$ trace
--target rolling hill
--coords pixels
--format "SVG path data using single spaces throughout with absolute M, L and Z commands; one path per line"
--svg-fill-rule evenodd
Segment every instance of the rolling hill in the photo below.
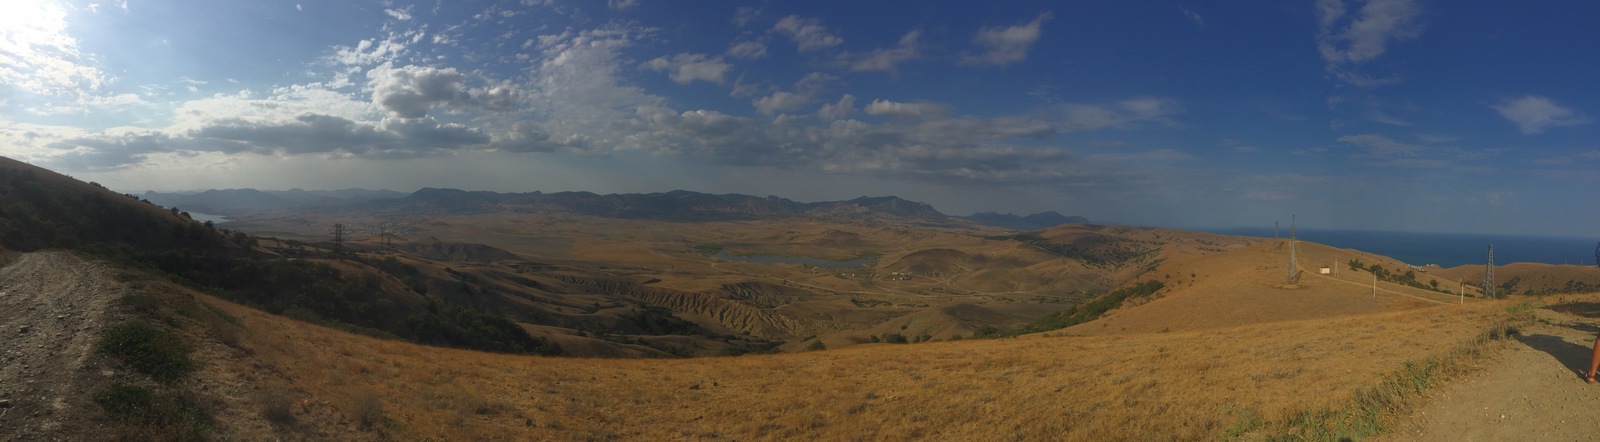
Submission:
M 1302 273 L 1286 276 L 1287 246 L 1271 240 L 1142 227 L 1070 224 L 1022 233 L 959 225 L 880 222 L 925 213 L 922 205 L 877 199 L 823 207 L 828 216 L 671 222 L 581 213 L 504 210 L 501 194 L 458 195 L 464 211 L 409 211 L 409 237 L 350 237 L 336 248 L 324 240 L 327 224 L 393 221 L 394 207 L 280 214 L 239 220 L 240 229 L 284 232 L 284 238 L 224 232 L 169 210 L 20 163 L 0 162 L 0 209 L 10 265 L 0 269 L 0 280 L 26 294 L 71 293 L 70 302 L 39 302 L 0 291 L 0 321 L 28 344 L 0 364 L 0 377 L 50 387 L 9 396 L 9 406 L 31 415 L 70 416 L 12 424 L 1 412 L 0 437 L 78 439 L 94 434 L 123 439 L 250 438 L 369 440 L 408 439 L 950 439 L 1087 440 L 1122 434 L 1154 439 L 1279 438 L 1371 433 L 1389 410 L 1420 389 L 1382 390 L 1417 367 L 1445 367 L 1424 376 L 1441 376 L 1524 320 L 1510 302 L 1450 296 L 1444 272 L 1415 272 L 1388 258 L 1301 242 L 1295 245 Z M 1108 314 L 1069 328 L 995 339 L 987 331 L 1025 330 L 1055 314 L 1104 304 Z M 73 344 L 67 358 L 47 350 L 36 330 Z M 839 221 L 837 208 L 873 213 L 874 223 Z M 1135 286 L 1160 288 L 1124 299 L 1109 297 Z M 42 249 L 71 247 L 91 260 Z M 29 306 L 48 306 L 43 320 Z

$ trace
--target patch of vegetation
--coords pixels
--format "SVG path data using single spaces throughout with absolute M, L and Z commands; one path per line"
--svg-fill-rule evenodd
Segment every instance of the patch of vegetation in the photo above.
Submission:
M 891 305 L 891 302 L 877 299 L 869 299 L 851 298 L 851 302 L 858 307 L 869 308 L 884 305 Z
M 12 250 L 26 252 L 47 248 L 70 248 L 103 243 L 122 243 L 140 246 L 175 247 L 202 249 L 221 247 L 227 240 L 215 231 L 182 216 L 180 211 L 164 212 L 141 207 L 138 198 L 132 195 L 119 196 L 97 191 L 82 190 L 50 182 L 32 169 L 0 168 L 0 247 Z
M 819 340 L 818 339 L 804 349 L 807 351 L 817 351 L 826 350 L 826 345 Z
M 164 390 L 156 391 L 139 386 L 115 383 L 95 393 L 93 399 L 116 425 L 112 430 L 112 439 L 125 440 L 147 440 L 192 441 L 205 440 L 211 419 L 197 399 L 185 392 Z
M 1091 321 L 1098 318 L 1107 312 L 1121 306 L 1124 300 L 1147 297 L 1164 287 L 1163 283 L 1157 280 L 1150 280 L 1133 286 L 1117 290 L 1088 302 L 1049 315 L 1012 332 L 1007 335 L 1016 335 L 1051 331 Z
M 1157 242 L 1130 240 L 1101 236 L 1092 236 L 1067 244 L 1056 243 L 1036 234 L 1025 233 L 993 238 L 1003 238 L 1028 244 L 1041 250 L 1061 257 L 1080 261 L 1089 266 L 1099 268 L 1120 268 L 1132 262 L 1146 261 L 1158 254 L 1162 243 Z
M 179 282 L 229 300 L 256 307 L 268 312 L 324 324 L 356 333 L 380 337 L 396 337 L 418 343 L 508 353 L 526 353 L 546 355 L 564 354 L 556 344 L 545 339 L 532 337 L 514 323 L 504 318 L 435 298 L 420 308 L 397 303 L 380 288 L 381 278 L 376 274 L 348 274 L 326 264 L 306 260 L 270 259 L 252 255 L 173 249 L 137 249 L 122 244 L 97 246 L 90 250 L 97 255 L 128 266 L 167 274 Z M 409 273 L 404 264 L 378 261 L 379 268 L 404 274 Z
M 1419 281 L 1414 270 L 1407 270 L 1403 273 L 1393 272 L 1377 264 L 1367 266 L 1358 259 L 1352 259 L 1347 263 L 1352 270 L 1371 272 L 1381 281 L 1405 285 L 1416 288 L 1450 294 L 1453 293 L 1446 289 L 1441 289 L 1436 280 L 1430 280 L 1430 284 L 1424 284 Z
M 910 343 L 910 340 L 905 336 L 898 333 L 887 333 L 881 338 L 882 342 L 894 344 L 905 344 Z
M 165 384 L 175 384 L 198 368 L 199 363 L 190 357 L 192 348 L 182 337 L 144 322 L 137 321 L 111 327 L 102 332 L 99 351 L 122 361 L 137 371 Z

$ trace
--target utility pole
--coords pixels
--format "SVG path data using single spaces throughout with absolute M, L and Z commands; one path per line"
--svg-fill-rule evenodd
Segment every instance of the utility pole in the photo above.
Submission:
M 336 223 L 334 226 L 334 237 L 333 254 L 337 257 L 341 256 L 343 251 L 343 244 L 345 233 L 345 225 L 341 223 Z
M 1494 249 L 1491 242 L 1488 246 L 1487 264 L 1485 270 L 1485 278 L 1483 290 L 1485 298 L 1496 298 L 1494 282 Z
M 1286 270 L 1286 284 L 1291 284 L 1295 283 L 1295 276 L 1297 267 L 1295 245 L 1296 238 L 1295 237 L 1294 218 L 1292 214 L 1291 235 L 1289 242 L 1289 261 Z
M 1377 274 L 1373 273 L 1372 296 L 1374 300 L 1376 296 L 1377 286 L 1376 288 L 1377 282 Z
M 1458 295 L 1460 298 L 1460 304 L 1464 304 L 1464 284 L 1462 280 L 1458 279 Z

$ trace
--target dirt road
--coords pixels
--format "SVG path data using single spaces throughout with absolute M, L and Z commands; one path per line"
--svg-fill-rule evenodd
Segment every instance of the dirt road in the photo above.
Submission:
M 1600 331 L 1600 304 L 1580 303 L 1535 310 L 1541 322 L 1522 331 L 1487 361 L 1483 371 L 1469 376 L 1453 385 L 1436 388 L 1426 404 L 1418 408 L 1413 416 L 1404 420 L 1386 440 L 1427 441 L 1485 441 L 1518 440 L 1563 441 L 1600 440 L 1600 384 L 1591 385 L 1584 382 L 1581 373 L 1587 371 L 1596 331 Z
M 63 252 L 41 252 L 22 255 L 9 265 L 0 269 L 0 440 L 96 440 L 99 411 L 87 392 L 112 373 L 92 358 L 100 330 L 107 324 L 108 308 L 126 290 L 112 278 L 113 271 L 99 264 L 85 261 Z

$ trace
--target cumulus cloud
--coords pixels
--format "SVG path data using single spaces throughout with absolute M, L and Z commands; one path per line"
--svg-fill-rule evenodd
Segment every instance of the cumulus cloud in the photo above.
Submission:
M 818 117 L 827 120 L 838 120 L 846 118 L 855 112 L 854 106 L 855 96 L 847 93 L 842 96 L 837 102 L 823 105 L 817 112 Z
M 765 115 L 771 115 L 775 113 L 797 109 L 810 103 L 813 99 L 808 95 L 800 94 L 783 91 L 779 91 L 767 96 L 758 98 L 752 102 L 757 111 Z
M 913 30 L 902 36 L 897 45 L 887 48 L 882 48 L 863 54 L 846 54 L 840 57 L 848 63 L 849 70 L 858 72 L 875 71 L 893 74 L 897 73 L 897 66 L 902 63 L 916 59 L 922 56 L 918 41 L 921 35 L 921 30 Z
M 1593 121 L 1581 112 L 1559 105 L 1549 98 L 1531 95 L 1513 99 L 1507 99 L 1491 106 L 1503 117 L 1518 125 L 1523 134 L 1538 134 L 1551 127 L 1569 126 L 1587 124 Z
M 463 105 L 470 103 L 472 99 L 466 88 L 467 77 L 453 68 L 441 68 L 414 66 L 410 65 L 396 68 L 385 63 L 367 72 L 373 102 L 396 116 L 404 118 L 420 118 L 438 104 Z
M 647 68 L 657 71 L 666 71 L 672 80 L 680 84 L 686 84 L 698 80 L 718 84 L 724 84 L 726 74 L 734 67 L 719 57 L 709 57 L 705 54 L 697 54 L 681 53 L 670 57 L 659 57 L 643 64 Z
M 1039 14 L 1034 20 L 1021 25 L 1002 27 L 982 27 L 973 38 L 973 43 L 982 48 L 982 53 L 968 53 L 963 54 L 960 65 L 985 65 L 1002 66 L 1025 60 L 1029 49 L 1040 38 L 1042 23 L 1052 18 L 1052 14 L 1047 12 Z
M 924 101 L 916 102 L 895 102 L 887 100 L 875 99 L 863 109 L 869 115 L 905 119 L 926 119 L 947 116 L 953 111 L 953 107 L 948 104 Z
M 797 45 L 799 50 L 803 52 L 824 49 L 840 45 L 844 40 L 830 32 L 822 23 L 820 19 L 812 18 L 804 18 L 794 15 L 790 15 L 779 20 L 774 26 L 773 30 L 788 36 Z
M 764 42 L 757 40 L 749 41 L 737 42 L 730 46 L 726 54 L 737 58 L 750 59 L 758 59 L 764 57 L 767 53 L 767 48 Z

